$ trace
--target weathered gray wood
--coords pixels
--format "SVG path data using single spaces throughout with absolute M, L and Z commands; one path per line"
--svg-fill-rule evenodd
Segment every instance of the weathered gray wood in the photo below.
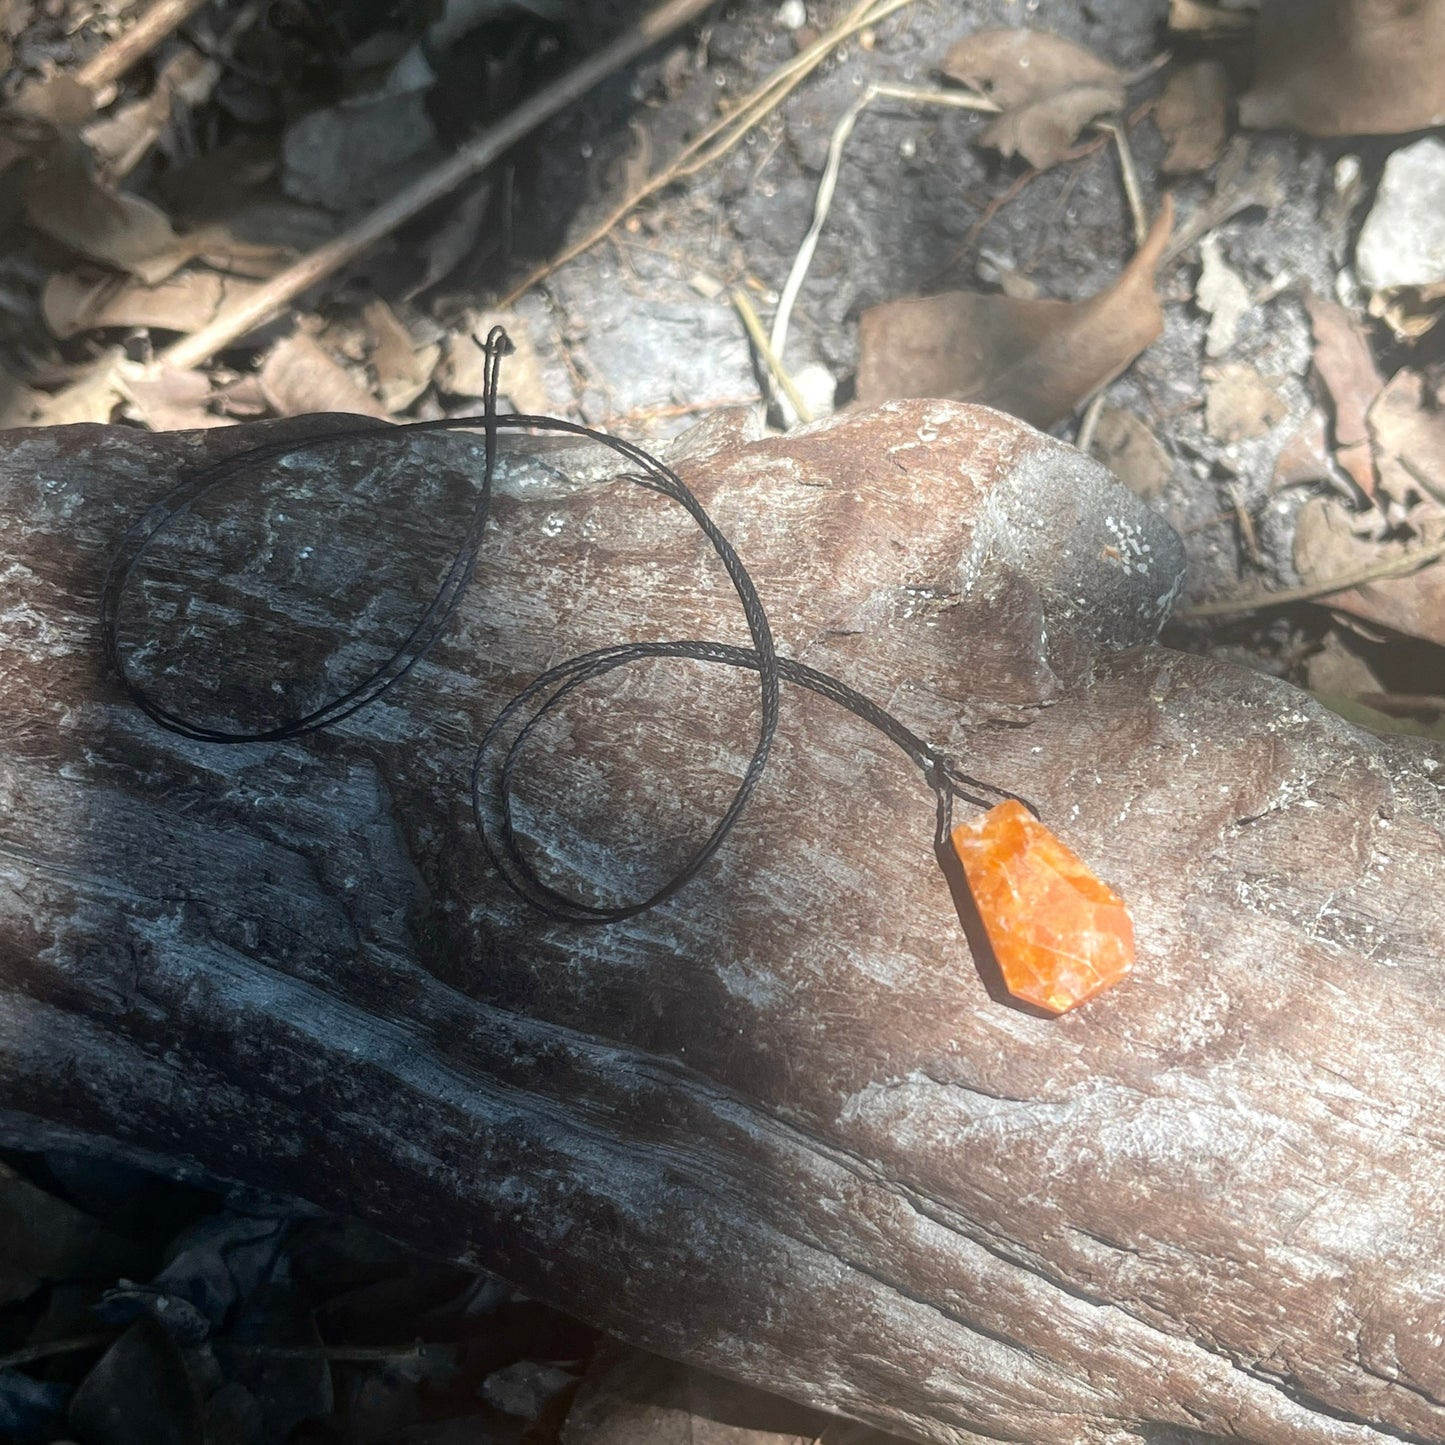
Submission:
M 788 691 L 774 768 L 734 839 L 704 878 L 664 909 L 609 930 L 545 925 L 500 889 L 471 832 L 465 782 L 472 747 L 497 706 L 549 662 L 628 637 L 744 636 L 726 581 L 677 509 L 623 483 L 574 484 L 535 461 L 508 473 L 476 583 L 438 651 L 381 704 L 328 734 L 280 746 L 208 747 L 160 733 L 103 676 L 93 618 L 104 561 L 125 525 L 187 461 L 240 444 L 238 431 L 162 437 L 92 427 L 0 435 L 0 1098 L 12 1142 L 79 1135 L 363 1216 L 401 1239 L 475 1263 L 632 1341 L 933 1442 L 1241 1439 L 1263 1443 L 1445 1441 L 1445 1139 L 1435 1102 L 1445 1087 L 1442 751 L 1373 739 L 1270 680 L 1150 646 L 1109 652 L 1147 635 L 1177 578 L 1168 536 L 1064 447 L 978 408 L 909 402 L 783 440 L 700 439 L 684 469 L 757 576 L 783 650 L 856 683 L 983 774 L 1026 793 L 1133 906 L 1142 956 L 1134 978 L 1073 1016 L 1046 1021 L 995 1001 L 974 965 L 931 851 L 931 796 L 887 742 L 816 698 Z M 671 664 L 623 676 L 578 700 L 525 789 L 536 844 L 610 888 L 674 858 L 725 800 L 749 741 L 751 679 Z M 277 613 L 276 585 L 324 575 L 280 651 L 314 661 L 334 642 L 349 606 L 396 626 L 467 502 L 463 441 L 403 469 L 414 506 L 403 513 L 367 471 L 306 556 L 282 504 L 214 534 L 252 547 L 247 567 L 218 583 L 192 558 L 175 578 L 203 599 L 163 631 L 222 679 L 258 665 L 230 628 Z

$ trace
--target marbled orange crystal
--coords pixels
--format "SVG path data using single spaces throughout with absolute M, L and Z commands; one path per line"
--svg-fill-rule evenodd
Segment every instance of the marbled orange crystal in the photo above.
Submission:
M 953 830 L 951 837 L 1007 988 L 1014 996 L 1054 1013 L 1063 1013 L 1121 980 L 1132 968 L 1135 956 L 1132 924 L 1124 902 L 1019 802 L 1008 800 Z

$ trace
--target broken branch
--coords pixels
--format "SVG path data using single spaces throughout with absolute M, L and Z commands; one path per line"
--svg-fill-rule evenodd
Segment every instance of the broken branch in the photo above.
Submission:
M 1445 540 L 1415 550 L 1390 562 L 1377 564 L 1338 575 L 1320 582 L 1197 605 L 1177 612 L 1176 620 L 1190 621 L 1254 611 L 1297 602 L 1318 600 L 1359 586 L 1408 576 L 1445 557 Z
M 200 8 L 206 0 L 157 0 L 136 24 L 100 51 L 77 72 L 76 80 L 93 93 L 99 93 L 119 79 Z

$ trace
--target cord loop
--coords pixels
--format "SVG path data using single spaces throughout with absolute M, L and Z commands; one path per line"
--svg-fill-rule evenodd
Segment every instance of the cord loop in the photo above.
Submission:
M 471 777 L 473 815 L 484 848 L 509 888 L 550 917 L 578 924 L 618 922 L 658 906 L 688 884 L 719 850 L 749 802 L 765 771 L 778 724 L 780 684 L 784 680 L 824 696 L 884 733 L 919 767 L 938 800 L 938 836 L 946 838 L 955 798 L 980 806 L 1017 796 L 969 776 L 872 700 L 831 675 L 778 655 L 766 611 L 750 575 L 728 539 L 676 473 L 638 446 L 560 418 L 497 413 L 502 358 L 515 349 L 501 326 L 491 330 L 485 344 L 483 415 L 386 426 L 372 424 L 304 439 L 262 444 L 195 470 L 130 526 L 113 556 L 102 587 L 101 622 L 105 654 L 125 694 L 159 726 L 189 739 L 226 744 L 285 740 L 330 727 L 375 701 L 408 674 L 442 635 L 473 576 L 488 519 L 501 431 L 536 431 L 580 437 L 601 444 L 636 468 L 624 478 L 673 500 L 687 511 L 720 560 L 737 594 L 750 635 L 751 647 L 695 639 L 614 645 L 586 653 L 546 670 L 508 702 L 489 725 L 475 756 Z M 472 515 L 448 570 L 420 619 L 392 654 L 357 683 L 313 708 L 254 731 L 218 729 L 165 705 L 138 680 L 120 635 L 123 603 L 143 557 L 175 522 L 220 488 L 253 476 L 258 465 L 363 437 L 378 443 L 402 433 L 479 428 L 484 436 L 484 469 Z M 543 880 L 521 849 L 511 802 L 521 753 L 543 719 L 583 685 L 623 667 L 666 657 L 737 667 L 758 673 L 757 739 L 733 798 L 701 845 L 662 885 L 640 900 L 616 905 L 595 904 L 568 894 Z

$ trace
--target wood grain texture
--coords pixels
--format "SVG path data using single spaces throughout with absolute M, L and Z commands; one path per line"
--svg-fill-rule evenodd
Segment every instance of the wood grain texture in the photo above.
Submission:
M 549 451 L 508 460 L 477 578 L 439 648 L 384 701 L 326 734 L 282 745 L 206 746 L 160 733 L 103 676 L 94 619 L 104 562 L 127 524 L 189 463 L 275 430 L 156 436 L 86 427 L 0 434 L 0 1104 L 11 1143 L 78 1137 L 356 1214 L 419 1247 L 480 1265 L 630 1341 L 931 1442 L 1445 1441 L 1445 1138 L 1434 1103 L 1445 1085 L 1444 753 L 1363 734 L 1272 680 L 1146 644 L 1180 580 L 1173 536 L 1090 463 L 1009 418 L 962 405 L 909 401 L 776 440 L 749 441 L 722 422 L 694 437 L 680 465 L 755 574 L 783 650 L 859 686 L 981 774 L 1024 793 L 1133 908 L 1141 961 L 1129 982 L 1062 1020 L 1036 1018 L 991 998 L 931 854 L 931 795 L 888 742 L 814 696 L 787 689 L 775 761 L 753 807 L 709 872 L 665 908 L 606 930 L 547 925 L 501 890 L 472 833 L 465 782 L 473 746 L 500 704 L 548 663 L 625 638 L 746 635 L 725 579 L 685 517 L 660 499 Z M 474 442 L 405 442 L 400 461 L 309 471 L 181 527 L 138 593 L 160 646 L 140 658 L 160 685 L 223 713 L 296 663 L 344 678 L 375 638 L 413 619 L 470 502 Z M 748 750 L 755 682 L 688 663 L 617 673 L 549 727 L 522 796 L 522 827 L 539 859 L 604 891 L 641 892 L 725 804 Z M 262 696 L 305 698 L 301 675 Z

